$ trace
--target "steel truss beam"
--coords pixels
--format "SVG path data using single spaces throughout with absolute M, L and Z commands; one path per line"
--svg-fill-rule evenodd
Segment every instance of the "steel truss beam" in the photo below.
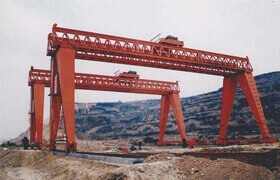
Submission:
M 162 95 L 166 95 L 172 93 L 179 93 L 180 91 L 179 87 L 178 82 L 172 82 L 160 81 L 141 79 L 133 79 L 123 78 L 112 76 L 108 76 L 93 74 L 75 73 L 75 89 L 95 90 L 108 91 L 121 92 L 134 93 L 147 94 Z M 51 71 L 38 69 L 34 69 L 29 72 L 29 85 L 32 85 L 32 83 L 42 83 L 46 85 L 44 86 L 51 87 Z M 55 78 L 54 81 L 58 81 Z
M 75 49 L 75 56 L 77 59 L 81 59 L 117 63 L 160 68 L 177 70 L 209 74 L 227 76 L 242 72 L 253 72 L 248 58 L 244 58 L 240 57 L 221 54 L 186 48 L 170 46 L 162 44 L 145 41 L 102 34 L 64 28 L 59 27 L 55 24 L 52 29 L 52 33 L 49 34 L 48 39 L 47 55 L 54 56 L 60 47 L 70 47 Z

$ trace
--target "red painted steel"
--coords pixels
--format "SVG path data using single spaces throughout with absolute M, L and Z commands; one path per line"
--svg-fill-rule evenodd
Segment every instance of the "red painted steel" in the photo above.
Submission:
M 237 84 L 239 83 L 242 89 L 246 99 L 250 107 L 261 132 L 263 139 L 259 139 L 256 141 L 269 142 L 276 142 L 273 140 L 269 140 L 275 138 L 270 138 L 270 136 L 263 110 L 260 99 L 256 84 L 252 73 L 244 73 L 233 77 L 229 77 L 224 79 L 223 90 L 222 107 L 221 112 L 221 116 L 220 135 L 219 139 L 215 142 L 219 144 L 229 142 L 241 142 L 241 140 L 235 140 L 231 141 L 224 139 L 226 138 L 227 128 L 229 121 L 232 109 L 234 97 L 236 92 Z M 245 141 L 245 142 L 250 140 L 247 139 L 243 140 Z
M 67 48 L 60 48 L 56 54 L 55 63 L 57 63 L 58 80 L 57 83 L 59 83 L 60 91 L 60 96 L 61 100 L 63 117 L 67 139 L 66 149 L 69 149 L 74 151 L 76 150 L 75 131 L 75 81 L 74 83 L 75 77 L 75 52 L 73 49 Z
M 179 93 L 180 89 L 178 83 L 179 82 L 171 82 L 140 79 L 122 78 L 113 76 L 109 76 L 93 74 L 77 73 L 75 75 L 75 89 L 94 90 L 109 91 L 120 92 L 135 93 L 146 94 L 163 95 L 167 95 L 171 93 Z M 29 72 L 29 85 L 32 85 L 32 83 L 44 83 L 48 87 L 50 87 L 51 81 L 51 71 L 38 69 L 34 69 Z
M 270 135 L 267 126 L 266 121 L 261 103 L 259 95 L 255 81 L 252 73 L 246 73 L 237 76 L 237 79 L 240 84 L 246 99 L 249 105 L 257 123 L 264 138 L 269 138 Z
M 52 59 L 51 62 L 51 69 L 53 69 L 53 71 L 52 72 L 43 70 L 34 70 L 29 72 L 29 83 L 31 84 L 39 82 L 44 82 L 47 87 L 50 87 L 50 125 L 50 147 L 51 149 L 55 149 L 56 140 L 57 136 L 59 122 L 60 118 L 61 108 L 61 101 L 59 87 L 58 79 L 57 64 L 56 64 L 54 59 Z M 37 75 L 35 77 L 34 73 L 35 74 Z
M 39 148 L 42 148 L 43 138 L 42 131 L 43 133 L 43 119 L 44 101 L 44 92 L 45 88 L 44 84 L 35 84 L 34 87 L 34 98 L 35 104 L 34 102 L 35 108 L 35 112 L 36 124 L 37 140 L 37 144 Z
M 164 135 L 164 134 L 166 127 L 168 116 L 170 108 L 170 104 L 172 107 L 174 116 L 177 122 L 178 129 L 181 136 L 183 147 L 186 147 L 186 144 L 189 144 L 189 147 L 192 147 L 192 141 L 186 141 L 186 137 L 184 120 L 181 103 L 180 97 L 178 93 L 174 93 L 167 95 L 163 95 L 161 99 L 161 103 L 160 120 L 160 127 L 159 138 L 157 144 L 159 145 L 163 145 L 167 143 L 163 141 Z
M 36 141 L 36 123 L 35 114 L 34 99 L 34 89 L 33 85 L 30 89 L 30 113 L 29 111 L 30 117 L 30 144 L 34 144 Z
M 179 95 L 180 90 L 177 82 L 171 82 L 148 80 L 143 79 L 123 78 L 118 77 L 114 76 L 105 76 L 101 75 L 89 74 L 76 73 L 73 81 L 76 89 L 98 90 L 109 91 L 149 94 L 162 95 L 162 99 L 166 100 L 164 104 L 162 103 L 161 109 L 164 108 L 164 112 L 161 112 L 160 127 L 159 144 L 164 143 L 163 140 L 166 124 L 167 119 L 170 107 L 170 101 L 172 101 L 172 106 L 175 118 L 176 119 L 184 147 L 188 144 L 191 148 L 193 143 L 190 141 L 186 141 L 186 137 L 184 121 L 182 111 L 181 103 Z M 58 79 L 59 76 L 56 59 L 52 59 L 52 67 L 53 71 L 44 70 L 38 69 L 31 69 L 29 73 L 29 81 L 28 79 L 29 86 L 33 87 L 38 84 L 43 85 L 51 88 L 50 99 L 51 97 L 51 105 L 50 128 L 50 144 L 52 149 L 55 149 L 55 146 L 57 138 L 58 126 L 60 119 L 60 113 L 62 109 L 61 89 Z M 68 140 L 68 141 L 66 149 L 76 150 L 76 144 Z M 74 128 L 71 127 L 71 132 L 66 132 L 67 138 L 68 139 L 69 135 L 74 134 Z M 66 125 L 65 115 L 62 117 Z M 72 143 L 74 147 L 70 147 Z
M 186 137 L 185 128 L 184 119 L 183 115 L 181 102 L 179 94 L 176 94 L 174 93 L 169 95 L 170 103 L 172 107 L 174 116 L 177 122 L 177 124 L 181 137 L 183 141 L 183 146 L 187 145 L 186 144 Z
M 220 139 L 225 139 L 228 125 L 232 110 L 234 99 L 238 82 L 233 78 L 231 77 L 227 77 L 229 78 L 224 78 L 223 85 L 222 104 L 221 110 L 221 114 L 220 133 Z
M 226 77 L 224 84 L 223 101 L 221 115 L 221 120 L 220 139 L 225 139 L 227 127 L 231 112 L 233 100 L 235 95 L 236 82 L 240 83 L 246 98 L 257 122 L 264 138 L 269 138 L 269 133 L 257 90 L 252 73 L 253 70 L 248 58 L 233 56 L 181 47 L 127 38 L 109 35 L 64 28 L 58 27 L 54 24 L 51 32 L 48 36 L 48 40 L 47 55 L 52 57 L 55 61 L 59 55 L 60 49 L 68 49 L 73 53 L 69 59 L 65 53 L 60 56 L 65 56 L 63 63 L 67 67 L 68 60 L 71 65 L 75 58 L 80 59 L 107 62 L 142 66 L 193 72 L 222 76 Z M 175 110 L 174 114 L 177 120 L 182 119 L 181 115 L 181 106 L 177 96 L 174 94 L 169 96 L 171 105 Z M 59 76 L 63 76 L 63 80 L 67 78 L 67 74 L 75 74 L 72 65 L 69 72 L 65 71 L 65 73 L 59 72 Z M 178 120 L 178 126 L 181 133 L 183 125 L 180 120 Z M 114 82 L 111 82 L 106 90 L 110 90 Z M 130 87 L 131 84 L 123 83 L 125 86 Z M 58 89 L 65 89 L 58 85 Z M 164 128 L 164 121 L 160 127 Z M 59 93 L 65 94 L 64 90 Z M 71 94 L 73 91 L 73 87 L 71 87 Z M 66 108 L 69 106 L 65 104 Z M 121 91 L 121 88 L 117 90 Z
M 42 134 L 43 126 L 43 120 L 44 100 L 44 93 L 45 85 L 43 84 L 37 83 L 39 84 L 34 84 L 31 89 L 31 108 L 30 114 L 31 112 L 30 133 L 30 141 L 31 147 L 38 146 L 38 148 L 42 148 L 43 138 Z
M 216 140 L 216 144 L 220 144 L 235 143 L 248 143 L 252 142 L 267 143 L 273 143 L 277 142 L 277 139 L 275 138 L 256 138 L 254 139 L 222 139 Z
M 194 72 L 217 75 L 226 76 L 242 72 L 253 72 L 248 58 L 227 55 L 215 53 L 192 49 L 161 44 L 152 42 L 120 37 L 109 35 L 70 29 L 58 27 L 55 23 L 52 29 L 52 33 L 48 34 L 48 42 L 47 55 L 54 56 L 60 47 L 67 47 L 74 48 L 76 52 L 76 58 L 81 59 L 107 62 L 152 67 L 177 70 Z
M 161 103 L 160 118 L 160 125 L 159 138 L 157 144 L 159 145 L 163 145 L 164 143 L 163 138 L 164 140 L 164 133 L 166 128 L 167 120 L 170 108 L 170 100 L 168 95 L 163 95 L 161 99 Z

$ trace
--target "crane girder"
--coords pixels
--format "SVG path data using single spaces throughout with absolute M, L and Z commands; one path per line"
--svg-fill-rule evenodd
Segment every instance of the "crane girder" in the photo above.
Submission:
M 96 90 L 107 91 L 124 92 L 133 93 L 148 94 L 163 95 L 167 95 L 171 93 L 179 93 L 180 89 L 178 83 L 179 82 L 172 82 L 160 81 L 141 79 L 124 78 L 113 76 L 109 76 L 93 74 L 75 73 L 75 89 Z M 50 87 L 51 81 L 51 71 L 47 70 L 37 69 L 33 69 L 29 71 L 29 78 L 28 82 L 30 87 L 33 83 L 40 84 L 45 84 L 46 87 Z
M 58 27 L 55 23 L 51 31 L 53 32 L 48 35 L 48 40 L 47 55 L 54 56 L 57 51 L 60 47 L 67 47 L 75 49 L 76 57 L 78 59 L 90 60 L 133 65 L 152 67 L 185 71 L 216 75 L 225 76 L 229 76 L 245 72 L 252 72 L 253 70 L 248 58 L 246 58 L 204 51 L 181 47 L 178 47 L 162 44 L 146 41 L 108 35 Z

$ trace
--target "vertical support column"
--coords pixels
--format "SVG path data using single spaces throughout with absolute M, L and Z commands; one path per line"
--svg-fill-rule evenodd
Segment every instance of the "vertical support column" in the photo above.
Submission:
M 186 136 L 184 120 L 182 109 L 181 101 L 179 95 L 180 94 L 174 93 L 169 95 L 170 102 L 173 110 L 174 116 L 177 122 L 178 128 L 182 139 L 183 145 L 184 149 L 185 148 L 187 143 L 186 140 Z
M 33 115 L 31 115 L 30 128 L 30 144 L 33 145 L 36 141 L 36 123 L 35 116 Z
M 266 121 L 261 103 L 259 95 L 255 81 L 252 73 L 245 73 L 238 76 L 237 75 L 237 79 L 240 84 L 246 99 L 249 105 L 257 123 L 264 138 L 269 138 L 269 131 L 267 127 Z
M 223 81 L 223 85 L 222 104 L 221 113 L 220 132 L 220 140 L 224 140 L 226 136 L 227 132 L 227 129 L 228 125 L 232 110 L 235 94 L 236 94 L 237 82 L 236 80 L 230 77 L 226 78 L 225 77 Z
M 34 105 L 34 89 L 33 84 L 30 89 L 30 144 L 33 145 L 35 143 L 36 139 L 36 125 Z
M 42 149 L 43 137 L 43 120 L 44 102 L 44 95 L 45 85 L 43 84 L 34 84 L 34 106 L 36 126 L 37 142 L 39 150 L 41 147 Z
M 62 107 L 65 124 L 65 128 L 67 137 L 67 146 L 66 148 L 71 151 L 75 151 L 76 149 L 75 132 L 75 101 L 74 97 L 75 87 L 75 51 L 74 49 L 61 47 L 58 51 L 56 55 L 57 65 L 59 77 L 59 81 L 61 98 Z
M 160 118 L 160 125 L 159 138 L 157 143 L 158 145 L 162 145 L 164 144 L 163 140 L 166 127 L 167 121 L 168 116 L 170 108 L 170 101 L 168 96 L 166 95 L 162 95 L 161 99 L 161 103 Z

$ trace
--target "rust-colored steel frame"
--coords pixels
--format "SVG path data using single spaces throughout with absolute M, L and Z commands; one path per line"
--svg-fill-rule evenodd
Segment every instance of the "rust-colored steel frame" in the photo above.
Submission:
M 179 130 L 182 140 L 184 148 L 188 142 L 186 140 L 186 135 L 183 115 L 181 103 L 179 95 L 180 90 L 177 82 L 153 81 L 155 80 L 138 79 L 120 78 L 120 77 L 91 74 L 76 73 L 74 82 L 76 90 L 77 89 L 98 90 L 107 91 L 134 93 L 149 94 L 162 95 L 161 111 L 160 124 L 160 132 L 158 144 L 164 144 L 163 139 L 168 115 L 171 103 L 174 114 Z M 50 138 L 51 146 L 54 150 L 55 147 L 61 110 L 62 100 L 59 90 L 59 88 L 54 87 L 51 91 L 51 107 Z M 51 75 L 51 71 L 32 68 L 29 73 L 29 78 L 28 83 L 30 87 L 31 85 L 32 94 L 37 93 L 37 89 L 35 89 L 39 84 L 41 88 L 47 87 L 51 87 L 51 82 L 57 82 L 58 76 Z M 69 149 L 75 150 L 76 146 L 75 141 L 72 141 L 72 146 L 70 142 L 67 143 L 67 148 Z M 42 128 L 38 129 L 34 126 L 35 131 L 38 132 L 38 137 L 42 140 Z M 36 111 L 40 112 L 41 116 L 42 116 L 43 105 L 42 105 L 32 112 L 36 113 Z M 42 126 L 43 119 L 36 116 L 37 117 L 32 118 L 37 122 L 38 120 Z M 66 132 L 67 137 L 73 133 L 73 127 L 70 132 Z M 54 61 L 52 61 L 52 66 L 55 70 L 55 66 Z M 169 103 L 166 106 L 165 102 L 167 99 Z M 37 97 L 37 100 L 41 102 L 41 99 Z M 33 105 L 31 103 L 31 109 L 33 109 Z M 163 108 L 169 110 L 162 111 Z M 36 136 L 32 134 L 31 137 L 35 137 Z M 43 94 L 41 94 L 41 98 L 43 98 Z M 31 124 L 31 130 L 33 127 L 31 122 Z M 35 138 L 34 139 L 34 143 L 36 142 Z M 69 122 L 65 122 L 66 125 Z
M 47 55 L 52 57 L 53 61 L 58 62 L 62 61 L 60 67 L 72 65 L 65 75 L 61 70 L 51 69 L 52 72 L 56 72 L 65 78 L 59 78 L 61 84 L 66 81 L 67 74 L 74 74 L 74 58 L 78 59 L 98 61 L 125 64 L 159 68 L 176 70 L 223 76 L 225 77 L 224 85 L 223 100 L 221 114 L 220 140 L 224 142 L 228 122 L 231 113 L 232 105 L 235 94 L 236 82 L 240 83 L 247 100 L 261 131 L 264 139 L 270 138 L 258 93 L 252 73 L 253 70 L 248 58 L 240 57 L 209 52 L 181 47 L 177 47 L 151 42 L 97 33 L 58 27 L 54 24 L 52 31 L 48 36 L 48 40 Z M 71 51 L 71 56 L 67 55 L 66 51 Z M 160 111 L 166 112 L 165 108 Z M 72 99 L 70 104 L 74 104 Z M 231 81 L 227 80 L 230 77 Z M 163 113 L 161 116 L 164 117 Z

